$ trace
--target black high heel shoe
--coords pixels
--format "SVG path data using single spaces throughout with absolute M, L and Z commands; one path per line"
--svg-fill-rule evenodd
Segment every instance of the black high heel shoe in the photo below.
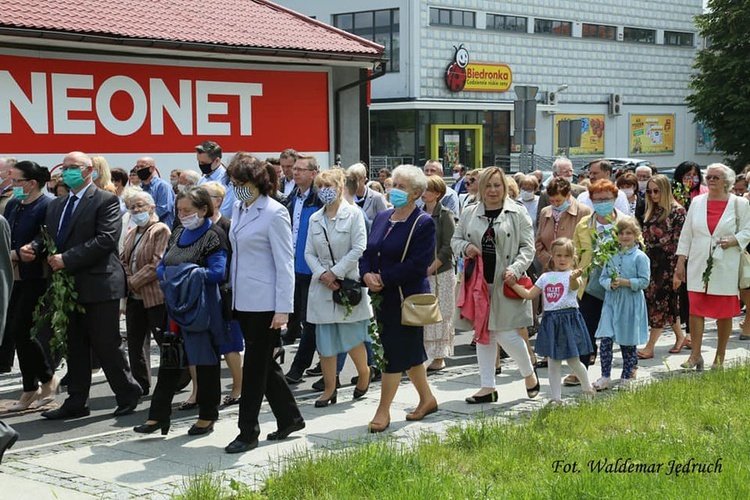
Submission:
M 192 436 L 209 434 L 209 433 L 213 432 L 214 428 L 214 423 L 216 422 L 212 422 L 207 426 L 203 427 L 199 427 L 197 424 L 193 424 L 188 431 L 188 435 Z
M 326 407 L 330 405 L 336 404 L 337 400 L 337 389 L 336 391 L 335 389 L 330 398 L 323 400 L 316 400 L 314 406 L 317 408 L 321 408 Z
M 142 424 L 134 427 L 133 430 L 136 433 L 149 434 L 153 433 L 158 430 L 161 430 L 161 435 L 167 435 L 169 431 L 170 427 L 170 422 L 157 422 L 153 424 Z
M 278 345 L 278 349 L 273 355 L 273 359 L 278 361 L 279 364 L 284 364 L 285 356 L 285 349 L 283 345 L 279 346 Z
M 540 391 L 540 383 L 539 378 L 536 371 L 536 367 L 534 367 L 534 374 L 537 381 L 535 386 L 526 389 L 528 397 L 533 399 L 537 397 Z
M 355 386 L 353 393 L 353 399 L 358 399 L 362 397 L 367 393 L 372 382 L 374 377 L 374 373 L 372 368 L 370 366 L 369 371 L 369 377 L 368 384 L 365 389 L 361 390 Z

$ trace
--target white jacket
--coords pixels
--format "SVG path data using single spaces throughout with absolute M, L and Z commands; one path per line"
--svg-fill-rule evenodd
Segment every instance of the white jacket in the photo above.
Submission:
M 318 279 L 328 269 L 339 279 L 347 278 L 359 281 L 358 263 L 366 247 L 367 239 L 364 215 L 358 207 L 342 201 L 334 219 L 326 221 L 325 206 L 310 217 L 305 253 L 305 259 L 312 272 L 312 277 L 308 295 L 307 321 L 314 324 L 349 323 L 368 319 L 373 315 L 366 289 L 362 289 L 362 301 L 356 306 L 348 317 L 344 318 L 346 311 L 345 307 L 334 302 L 332 296 L 332 291 Z M 333 253 L 333 261 L 326 238 L 326 233 Z
M 750 243 L 750 204 L 745 200 L 730 193 L 727 206 L 711 236 L 707 222 L 707 211 L 708 193 L 694 197 L 687 214 L 678 245 L 676 254 L 687 256 L 687 287 L 690 292 L 706 292 L 713 295 L 733 296 L 738 294 L 740 251 Z M 707 266 L 707 260 L 712 246 L 719 238 L 734 236 L 740 245 L 724 249 L 718 248 L 714 253 L 714 261 L 707 291 L 701 278 Z M 736 217 L 740 217 L 737 225 Z

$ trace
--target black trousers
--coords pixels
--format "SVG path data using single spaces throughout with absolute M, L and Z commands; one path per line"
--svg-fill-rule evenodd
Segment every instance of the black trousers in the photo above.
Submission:
M 220 371 L 220 364 L 214 365 L 196 365 L 197 390 L 197 401 L 199 408 L 199 419 L 211 421 L 218 420 L 219 415 L 218 410 L 221 392 Z M 170 421 L 172 401 L 183 371 L 179 369 L 166 369 L 160 366 L 157 381 L 149 411 L 149 419 L 161 422 Z
M 87 406 L 91 382 L 91 352 L 95 353 L 99 360 L 108 382 L 114 393 L 118 405 L 131 404 L 139 399 L 142 393 L 141 388 L 133 378 L 127 361 L 121 346 L 121 339 L 119 331 L 119 300 L 111 300 L 103 302 L 84 304 L 85 313 L 75 312 L 70 315 L 68 334 L 68 390 L 69 396 L 63 405 L 78 408 Z
M 291 390 L 286 382 L 282 369 L 273 358 L 273 351 L 276 344 L 277 333 L 269 327 L 275 312 L 243 312 L 235 311 L 235 315 L 240 324 L 245 342 L 242 391 L 239 408 L 239 418 L 240 440 L 247 442 L 255 441 L 260 434 L 259 415 L 264 395 L 268 401 L 280 429 L 302 420 L 302 417 Z
M 306 321 L 309 288 L 311 283 L 312 275 L 295 273 L 294 312 L 290 317 L 289 323 L 301 322 L 302 328 L 301 338 L 299 346 L 292 364 L 292 369 L 295 369 L 301 373 L 311 365 L 316 351 L 316 332 L 315 325 Z
M 23 388 L 25 392 L 35 391 L 41 383 L 49 382 L 52 378 L 54 371 L 49 364 L 39 340 L 31 338 L 31 331 L 33 324 L 33 313 L 39 299 L 47 288 L 47 280 L 23 280 L 14 282 L 8 310 L 8 322 L 6 326 L 5 337 L 15 341 L 22 376 Z
M 151 366 L 150 361 L 151 335 L 159 346 L 162 341 L 164 332 L 167 326 L 167 317 L 165 305 L 161 304 L 146 309 L 143 300 L 128 297 L 126 311 L 126 320 L 128 356 L 133 377 L 139 383 L 145 395 L 150 391 L 151 381 Z
M 593 355 L 597 356 L 597 347 L 595 335 L 601 316 L 603 305 L 603 301 L 589 294 L 584 292 L 583 296 L 579 302 L 579 309 L 584 319 L 593 347 Z M 590 364 L 590 358 L 591 354 L 580 355 L 580 360 L 587 368 Z

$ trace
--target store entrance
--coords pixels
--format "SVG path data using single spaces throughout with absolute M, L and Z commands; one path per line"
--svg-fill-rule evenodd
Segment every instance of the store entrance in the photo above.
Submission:
M 480 167 L 482 163 L 482 155 L 483 125 L 461 125 L 441 124 L 439 125 L 431 125 L 431 157 L 443 159 L 444 175 L 451 176 L 454 164 L 461 163 L 466 165 L 469 170 Z

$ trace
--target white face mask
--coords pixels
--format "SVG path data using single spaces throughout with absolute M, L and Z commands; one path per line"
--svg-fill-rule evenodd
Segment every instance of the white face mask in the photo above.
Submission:
M 196 229 L 203 225 L 204 222 L 204 218 L 200 217 L 195 213 L 188 216 L 180 218 L 181 223 L 184 228 L 190 230 Z
M 521 190 L 521 199 L 525 201 L 529 201 L 533 200 L 535 196 L 533 191 Z
M 564 176 L 566 177 L 562 177 L 570 183 L 573 184 L 574 182 L 574 177 L 572 176 Z
M 131 214 L 131 219 L 137 226 L 141 227 L 147 224 L 150 220 L 151 216 L 149 212 L 141 212 L 139 213 Z
M 460 177 L 460 173 L 456 172 L 455 171 L 452 175 L 452 176 L 454 180 L 458 180 Z
M 630 188 L 624 188 L 620 190 L 629 198 L 634 195 L 634 189 Z
M 181 192 L 188 188 L 189 186 L 181 184 L 178 184 L 178 192 Z
M 645 191 L 647 187 L 648 181 L 638 181 L 639 192 L 640 191 Z

